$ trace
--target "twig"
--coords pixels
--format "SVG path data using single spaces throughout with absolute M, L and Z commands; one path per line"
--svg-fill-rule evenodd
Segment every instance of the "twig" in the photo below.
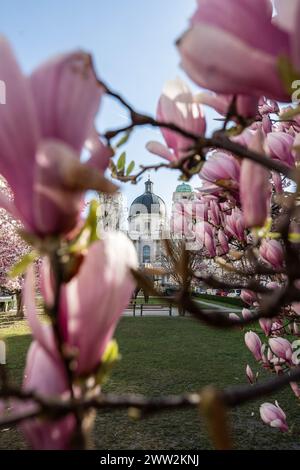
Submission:
M 189 393 L 181 395 L 174 395 L 150 398 L 143 395 L 129 394 L 122 395 L 108 394 L 102 394 L 97 397 L 84 399 L 70 399 L 69 401 L 56 399 L 49 400 L 38 397 L 38 402 L 43 404 L 37 409 L 21 413 L 16 413 L 0 418 L 0 428 L 10 425 L 14 425 L 27 420 L 43 415 L 47 416 L 53 419 L 57 416 L 61 417 L 69 413 L 79 410 L 100 409 L 100 410 L 117 409 L 128 409 L 132 408 L 141 411 L 143 415 L 147 416 L 155 413 L 192 407 L 198 407 L 201 402 L 201 391 L 198 393 Z M 246 403 L 272 393 L 281 389 L 290 383 L 300 379 L 300 367 L 298 366 L 287 373 L 252 385 L 244 385 L 229 387 L 220 392 L 225 404 L 229 407 L 235 407 Z M 28 399 L 28 395 L 24 394 L 24 399 Z M 18 393 L 20 399 L 23 393 Z M 31 399 L 36 397 L 33 393 Z M 12 391 L 13 396 L 16 394 Z

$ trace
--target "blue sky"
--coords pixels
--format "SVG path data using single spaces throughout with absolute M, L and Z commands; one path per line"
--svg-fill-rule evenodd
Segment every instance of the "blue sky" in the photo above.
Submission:
M 1 0 L 1 31 L 11 42 L 24 70 L 28 72 L 48 56 L 79 47 L 91 51 L 95 59 L 99 75 L 116 90 L 121 92 L 139 110 L 155 114 L 157 101 L 165 81 L 179 76 L 186 79 L 185 74 L 179 67 L 179 58 L 174 42 L 186 28 L 188 20 L 195 8 L 195 0 L 34 0 Z M 147 129 L 143 128 L 135 131 L 126 147 L 128 160 L 135 160 L 137 164 L 148 164 L 162 160 L 152 156 L 144 149 L 147 141 L 161 139 L 159 130 Z M 98 128 L 102 130 L 126 124 L 125 112 L 111 100 L 105 99 L 104 105 L 99 113 Z M 164 198 L 169 207 L 172 193 L 178 182 L 178 174 L 170 171 L 162 171 L 158 173 L 151 173 L 155 192 Z M 130 203 L 144 188 L 142 181 L 138 186 L 122 185 L 122 190 L 126 195 Z M 194 176 L 193 185 L 198 186 L 198 178 Z

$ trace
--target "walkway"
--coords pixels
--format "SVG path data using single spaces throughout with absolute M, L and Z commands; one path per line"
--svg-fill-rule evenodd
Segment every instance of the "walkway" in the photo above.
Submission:
M 202 300 L 200 301 L 196 300 L 204 310 L 218 310 L 223 312 L 232 313 L 237 313 L 237 314 L 241 313 L 242 308 L 237 306 L 230 306 L 212 301 L 206 300 Z M 170 312 L 166 311 L 160 311 L 154 310 L 148 309 L 150 310 L 143 311 L 143 316 L 168 317 Z M 126 316 L 133 316 L 133 309 L 126 309 L 123 315 Z M 179 316 L 177 307 L 172 307 L 172 316 Z M 136 316 L 140 318 L 140 305 L 136 305 Z

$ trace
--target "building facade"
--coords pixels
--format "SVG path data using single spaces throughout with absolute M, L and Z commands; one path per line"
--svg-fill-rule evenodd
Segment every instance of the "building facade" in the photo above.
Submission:
M 99 211 L 99 230 L 119 230 L 124 231 L 133 242 L 137 252 L 140 266 L 147 266 L 159 267 L 161 258 L 164 248 L 164 239 L 172 237 L 172 232 L 165 202 L 162 198 L 154 193 L 153 187 L 153 183 L 149 177 L 145 184 L 145 188 L 144 192 L 134 199 L 128 210 L 125 197 L 120 193 L 113 195 L 100 194 L 99 197 L 100 206 Z M 177 186 L 173 194 L 171 212 L 176 214 L 176 205 L 194 200 L 195 194 L 189 184 L 183 183 Z
M 153 184 L 149 179 L 145 183 L 145 189 L 144 193 L 137 197 L 132 203 L 129 210 L 128 225 L 128 236 L 134 243 L 138 256 L 140 266 L 150 265 L 157 265 L 161 256 L 162 248 L 162 242 L 165 237 L 165 233 L 168 226 L 167 212 L 165 202 L 153 192 Z
M 99 230 L 114 230 L 118 231 L 120 230 L 126 232 L 127 230 L 127 205 L 125 197 L 119 192 L 111 195 L 103 193 L 99 193 L 98 197 L 99 205 L 98 218 Z

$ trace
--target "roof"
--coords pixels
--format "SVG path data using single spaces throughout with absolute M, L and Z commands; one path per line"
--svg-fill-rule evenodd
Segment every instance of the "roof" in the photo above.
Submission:
M 182 192 L 187 193 L 191 193 L 192 191 L 192 189 L 190 185 L 185 183 L 183 183 L 181 184 L 176 187 L 176 191 L 174 192 L 184 193 Z
M 139 213 L 147 213 L 145 212 L 156 214 L 160 214 L 161 216 L 165 216 L 166 212 L 165 204 L 162 198 L 153 193 L 153 184 L 149 179 L 145 184 L 145 192 L 134 200 L 130 207 L 130 217 Z

